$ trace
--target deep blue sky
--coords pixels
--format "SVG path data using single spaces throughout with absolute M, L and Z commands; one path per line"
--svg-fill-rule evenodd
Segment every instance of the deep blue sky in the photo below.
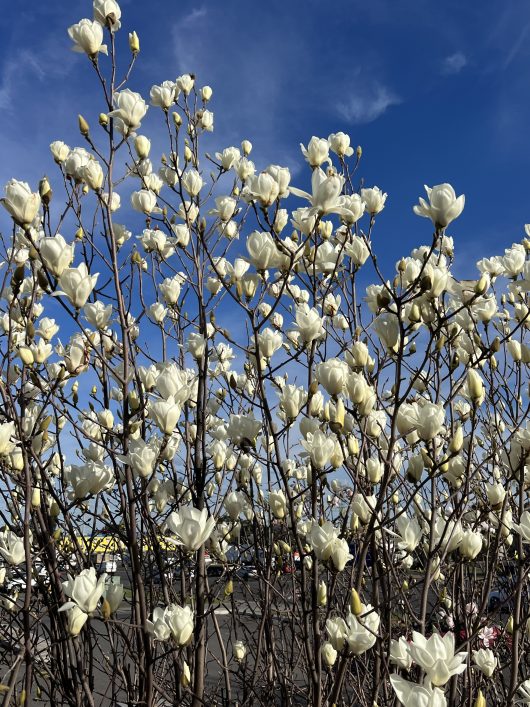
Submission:
M 137 30 L 143 48 L 130 86 L 148 98 L 150 85 L 193 71 L 200 85 L 209 84 L 214 88 L 215 142 L 219 148 L 250 138 L 255 146 L 254 160 L 262 167 L 271 162 L 291 167 L 296 186 L 308 186 L 298 143 L 343 129 L 364 149 L 362 173 L 368 185 L 377 184 L 389 192 L 388 205 L 379 220 L 376 236 L 382 256 L 393 260 L 431 237 L 428 223 L 411 213 L 424 185 L 448 181 L 467 198 L 464 214 L 451 228 L 460 262 L 455 274 L 466 275 L 478 256 L 496 254 L 523 236 L 523 224 L 530 219 L 530 137 L 530 4 L 522 0 L 463 2 L 427 0 L 335 0 L 206 1 L 130 0 L 121 3 L 123 14 L 118 40 L 126 50 L 128 31 Z M 1 146 L 0 185 L 13 176 L 35 184 L 44 173 L 55 174 L 47 145 L 59 137 L 72 146 L 82 143 L 77 131 L 77 113 L 82 112 L 95 127 L 102 105 L 95 102 L 96 82 L 87 57 L 71 52 L 66 27 L 93 13 L 89 0 L 20 0 L 6 5 L 0 16 L 0 134 Z M 144 127 L 147 134 L 156 133 L 158 110 L 151 107 Z M 9 223 L 1 214 L 0 229 Z

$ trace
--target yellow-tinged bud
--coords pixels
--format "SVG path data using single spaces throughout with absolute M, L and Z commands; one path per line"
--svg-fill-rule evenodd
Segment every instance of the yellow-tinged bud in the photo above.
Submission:
M 409 582 L 406 580 L 404 580 L 402 584 L 402 588 L 405 592 L 406 591 L 409 589 Z
M 32 492 L 32 494 L 31 503 L 32 507 L 36 508 L 40 507 L 41 503 L 41 493 L 40 489 L 36 488 L 34 488 Z
M 139 38 L 135 30 L 134 32 L 129 33 L 129 45 L 130 51 L 134 54 L 132 55 L 137 54 L 140 50 L 140 45 Z
M 455 430 L 454 434 L 449 444 L 448 450 L 450 454 L 455 454 L 461 451 L 463 444 L 464 440 L 463 429 L 461 425 L 458 425 Z
M 351 594 L 350 605 L 352 614 L 358 616 L 362 613 L 363 609 L 363 605 L 359 595 L 355 588 L 351 588 Z
M 180 678 L 180 683 L 184 688 L 188 687 L 191 681 L 191 674 L 190 669 L 188 663 L 184 661 L 182 670 Z
M 345 408 L 343 400 L 339 399 L 331 411 L 330 420 L 330 426 L 331 430 L 335 433 L 342 431 L 344 426 L 345 412 Z
M 107 126 L 109 119 L 108 115 L 104 113 L 100 113 L 99 116 L 98 121 L 99 119 L 99 124 L 104 127 Z
M 224 595 L 227 597 L 233 594 L 234 587 L 232 579 L 229 579 L 226 584 L 224 590 Z
M 20 358 L 24 365 L 29 366 L 34 363 L 34 357 L 33 353 L 29 347 L 24 346 L 20 346 L 18 350 L 18 354 Z
M 474 289 L 475 293 L 480 296 L 484 294 L 488 288 L 489 282 L 488 276 L 485 274 L 483 274 L 477 283 Z
M 487 703 L 485 698 L 482 692 L 482 690 L 479 690 L 478 694 L 473 707 L 486 707 Z
M 417 303 L 413 303 L 410 309 L 409 316 L 409 320 L 413 323 L 418 323 L 421 319 L 421 312 L 420 308 Z
M 184 158 L 186 162 L 190 162 L 192 160 L 193 154 L 190 148 L 186 145 L 184 149 Z
M 172 118 L 175 126 L 178 128 L 182 125 L 182 119 L 181 115 L 177 112 L 173 112 L 172 114 Z
M 42 202 L 46 205 L 50 203 L 52 196 L 52 190 L 47 177 L 45 176 L 39 181 L 39 193 L 41 197 Z
M 106 598 L 104 598 L 101 608 L 101 612 L 103 617 L 103 620 L 106 621 L 110 618 L 112 612 L 110 604 Z
M 318 587 L 317 597 L 318 605 L 321 606 L 325 606 L 327 603 L 327 588 L 326 584 L 322 581 L 321 581 Z
M 78 117 L 78 124 L 81 135 L 85 136 L 85 137 L 89 135 L 90 130 L 88 122 L 87 122 L 83 116 L 79 114 Z
M 356 154 L 357 160 L 360 160 L 362 156 L 362 147 L 360 146 L 359 145 L 356 149 Z
M 508 620 L 506 624 L 505 629 L 508 634 L 513 634 L 514 628 L 514 620 L 513 615 L 511 615 Z

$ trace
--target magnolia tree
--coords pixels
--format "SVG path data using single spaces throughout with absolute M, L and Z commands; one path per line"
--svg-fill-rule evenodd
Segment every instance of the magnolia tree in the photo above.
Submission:
M 289 169 L 273 163 L 260 172 L 251 159 L 251 142 L 204 153 L 213 138 L 212 90 L 189 73 L 151 87 L 149 101 L 127 86 L 141 47 L 134 31 L 124 40 L 116 0 L 94 0 L 94 19 L 84 19 L 67 30 L 77 51 L 84 53 L 100 93 L 99 126 L 78 117 L 82 146 L 51 143 L 55 168 L 37 189 L 11 178 L 2 201 L 12 225 L 2 238 L 0 426 L 1 684 L 7 704 L 28 704 L 39 697 L 49 704 L 80 705 L 397 705 L 429 707 L 530 704 L 528 563 L 530 536 L 529 336 L 530 242 L 523 238 L 499 255 L 479 260 L 474 280 L 453 278 L 453 239 L 446 231 L 465 206 L 448 183 L 428 188 L 413 210 L 425 220 L 425 242 L 387 271 L 378 263 L 376 230 L 388 196 L 377 187 L 359 189 L 360 148 L 353 149 L 346 133 L 314 138 L 301 151 L 307 167 L 292 187 Z M 165 154 L 151 155 L 146 125 L 166 142 Z M 112 576 L 103 571 L 110 555 Z

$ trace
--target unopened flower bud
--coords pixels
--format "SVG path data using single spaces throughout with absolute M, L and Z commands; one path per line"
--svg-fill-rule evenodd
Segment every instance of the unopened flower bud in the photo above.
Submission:
M 363 606 L 359 595 L 355 588 L 351 588 L 351 595 L 350 604 L 352 613 L 356 616 L 359 616 L 363 610 Z
M 89 126 L 87 122 L 83 116 L 79 114 L 78 117 L 78 124 L 81 135 L 85 136 L 85 137 L 89 135 Z
M 134 32 L 129 33 L 129 46 L 130 50 L 133 54 L 137 54 L 140 50 L 140 45 L 139 38 L 135 30 Z

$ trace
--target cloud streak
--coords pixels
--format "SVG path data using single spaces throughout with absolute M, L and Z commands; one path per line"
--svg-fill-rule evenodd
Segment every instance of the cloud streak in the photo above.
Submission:
M 468 62 L 466 55 L 462 51 L 458 51 L 446 57 L 445 58 L 442 64 L 442 74 L 447 75 L 454 75 L 459 73 L 467 66 Z
M 341 117 L 351 124 L 363 124 L 372 122 L 382 115 L 392 106 L 398 105 L 402 102 L 401 98 L 386 86 L 377 83 L 370 86 L 362 88 L 354 88 L 352 95 L 337 104 L 337 111 Z

